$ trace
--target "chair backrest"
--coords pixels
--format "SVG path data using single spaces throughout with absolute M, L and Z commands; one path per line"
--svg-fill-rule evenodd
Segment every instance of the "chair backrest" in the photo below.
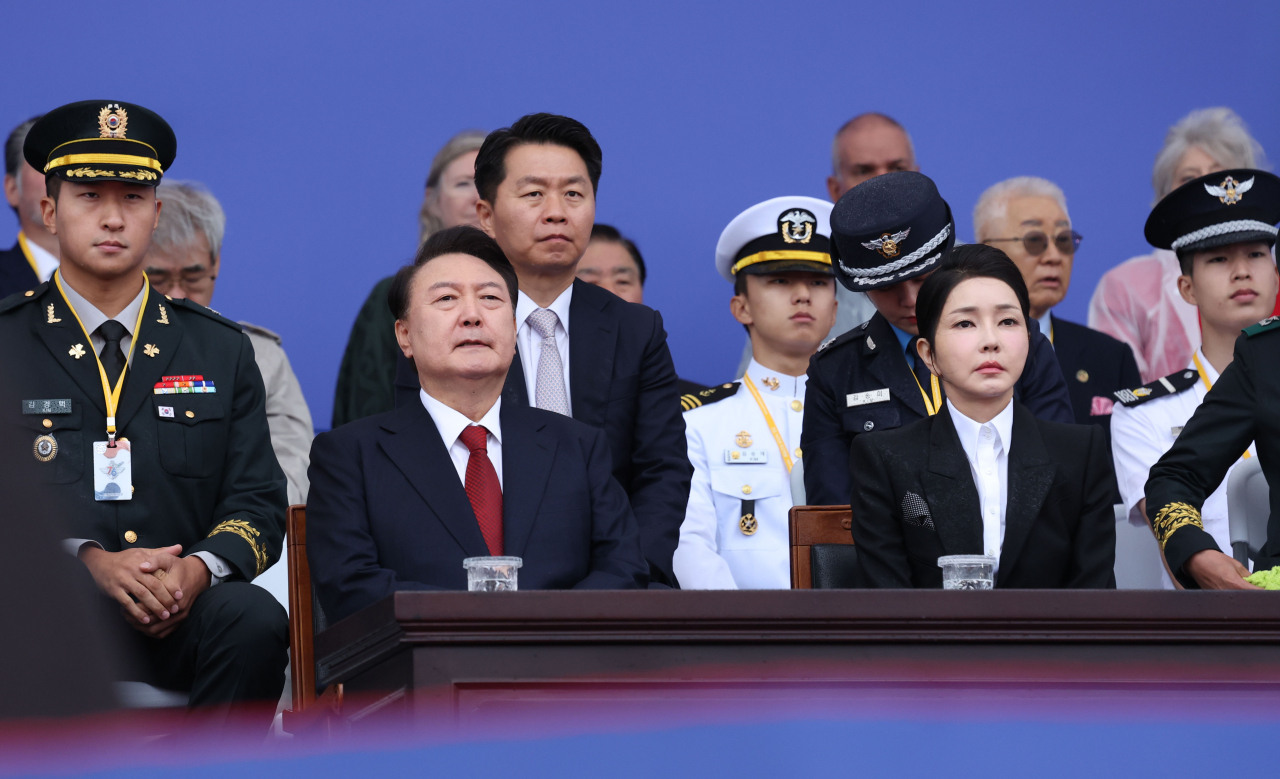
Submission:
M 1250 457 L 1236 464 L 1233 468 L 1227 484 L 1229 533 L 1234 557 L 1247 567 L 1249 560 L 1256 558 L 1267 539 L 1267 528 L 1270 516 L 1269 486 L 1257 457 Z
M 1163 588 L 1165 570 L 1159 545 L 1150 527 L 1143 518 L 1131 519 L 1123 504 L 1116 504 L 1114 508 L 1116 539 L 1114 569 L 1117 589 L 1159 590 Z
M 829 544 L 853 545 L 850 528 L 852 517 L 850 506 L 793 506 L 789 512 L 790 557 L 791 589 L 812 589 L 813 577 L 811 549 L 814 545 Z
M 306 550 L 306 505 L 290 505 L 286 518 L 286 550 L 288 557 L 289 622 L 291 658 L 292 706 L 293 712 L 301 712 L 316 701 L 315 671 L 313 642 L 315 630 L 313 619 L 313 598 L 311 580 Z

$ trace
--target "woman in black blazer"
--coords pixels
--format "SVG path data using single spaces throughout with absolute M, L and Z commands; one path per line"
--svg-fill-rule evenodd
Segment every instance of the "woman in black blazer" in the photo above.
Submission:
M 1002 251 L 985 245 L 966 245 L 953 250 L 953 263 L 931 275 L 920 289 L 916 307 L 920 335 L 917 351 L 946 394 L 940 403 L 933 387 L 920 386 L 934 415 L 898 429 L 855 438 L 851 449 L 853 537 L 858 550 L 860 586 L 884 588 L 941 588 L 942 575 L 936 559 L 945 555 L 994 553 L 998 560 L 996 588 L 1114 588 L 1113 464 L 1101 428 L 1038 420 L 1014 398 L 1014 386 L 1022 372 L 1028 351 L 1029 294 L 1017 267 Z

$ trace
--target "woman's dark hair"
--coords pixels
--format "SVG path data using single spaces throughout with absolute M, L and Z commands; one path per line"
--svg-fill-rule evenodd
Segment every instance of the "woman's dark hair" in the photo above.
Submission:
M 396 273 L 388 293 L 388 304 L 396 319 L 406 319 L 410 304 L 411 285 L 418 270 L 434 259 L 447 254 L 463 254 L 476 257 L 495 270 L 503 279 L 509 292 L 513 316 L 518 294 L 518 281 L 514 269 L 496 241 L 481 230 L 469 225 L 463 225 L 442 230 L 432 235 L 420 248 L 412 264 L 404 266 Z
M 489 133 L 479 151 L 475 165 L 475 182 L 480 198 L 490 203 L 495 199 L 497 186 L 506 178 L 505 158 L 512 148 L 525 144 L 546 144 L 562 146 L 573 150 L 581 157 L 587 169 L 593 192 L 597 192 L 602 169 L 602 153 L 599 145 L 586 127 L 572 118 L 544 113 L 525 115 L 508 128 L 502 128 Z
M 920 337 L 932 345 L 945 304 L 951 293 L 961 282 L 975 278 L 992 278 L 1006 283 L 1015 293 L 1025 319 L 1030 320 L 1029 294 L 1024 280 L 1016 264 L 1000 249 L 982 244 L 967 244 L 952 249 L 950 262 L 927 279 L 919 290 L 915 309 Z
M 630 255 L 637 265 L 640 284 L 643 288 L 647 276 L 645 263 L 636 245 L 629 239 L 622 235 L 618 229 L 610 225 L 599 223 L 594 223 L 591 234 L 591 240 L 601 240 L 620 244 Z

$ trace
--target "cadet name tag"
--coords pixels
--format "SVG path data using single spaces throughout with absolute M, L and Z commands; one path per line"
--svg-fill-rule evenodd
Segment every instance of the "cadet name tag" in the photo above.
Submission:
M 890 400 L 890 392 L 888 388 L 857 393 L 851 393 L 846 396 L 847 407 L 851 407 L 887 401 Z
M 47 415 L 68 414 L 72 413 L 72 399 L 32 399 L 22 401 L 22 414 L 27 415 Z
M 745 449 L 741 450 L 729 449 L 724 452 L 724 462 L 727 464 L 764 464 L 768 462 L 768 454 L 767 450 L 761 449 Z

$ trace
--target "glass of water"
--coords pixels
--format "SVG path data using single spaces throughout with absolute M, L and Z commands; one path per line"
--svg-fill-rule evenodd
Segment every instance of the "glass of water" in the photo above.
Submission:
M 994 586 L 994 568 L 997 561 L 995 557 L 984 555 L 954 555 L 939 557 L 936 564 L 943 569 L 943 590 L 991 590 Z
M 463 565 L 467 572 L 468 582 L 468 591 L 495 592 L 518 590 L 518 570 L 522 565 L 522 558 L 511 556 L 498 556 L 496 557 L 471 557 L 463 560 Z

